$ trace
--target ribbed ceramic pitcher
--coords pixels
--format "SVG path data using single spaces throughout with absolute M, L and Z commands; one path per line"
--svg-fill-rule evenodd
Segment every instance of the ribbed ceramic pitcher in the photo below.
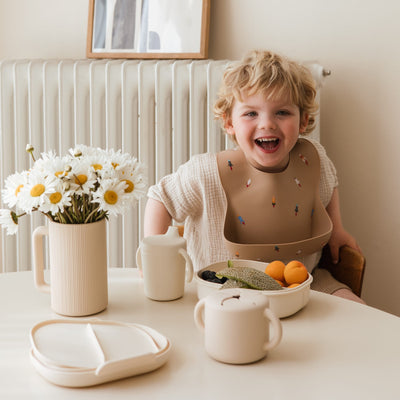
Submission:
M 104 219 L 97 222 L 85 224 L 62 224 L 49 221 L 48 226 L 39 226 L 33 233 L 33 248 L 35 285 L 41 291 L 51 293 L 51 307 L 56 313 L 68 316 L 83 316 L 97 313 L 105 309 L 108 303 L 107 258 L 106 219 Z M 49 239 L 50 284 L 45 281 L 44 272 L 43 237 L 47 235 Z

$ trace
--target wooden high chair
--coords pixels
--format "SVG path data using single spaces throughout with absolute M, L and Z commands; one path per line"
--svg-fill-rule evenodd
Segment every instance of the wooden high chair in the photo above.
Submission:
M 338 264 L 333 264 L 329 247 L 327 244 L 323 250 L 321 258 L 318 267 L 327 269 L 331 273 L 334 278 L 350 287 L 350 288 L 356 295 L 360 297 L 361 293 L 365 269 L 366 263 L 365 257 L 361 253 L 354 249 L 347 246 L 340 247 L 339 260 Z

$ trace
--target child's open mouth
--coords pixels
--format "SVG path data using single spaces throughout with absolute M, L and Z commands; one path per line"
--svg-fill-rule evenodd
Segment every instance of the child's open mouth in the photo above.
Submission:
M 280 140 L 277 138 L 258 138 L 260 139 L 255 139 L 255 141 L 256 145 L 262 148 L 263 150 L 268 151 L 272 151 L 277 148 L 278 145 Z

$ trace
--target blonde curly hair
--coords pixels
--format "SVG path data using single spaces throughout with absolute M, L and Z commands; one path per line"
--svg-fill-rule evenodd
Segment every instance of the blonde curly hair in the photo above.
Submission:
M 315 120 L 318 110 L 318 105 L 316 102 L 316 92 L 315 83 L 310 71 L 304 66 L 285 57 L 269 51 L 253 50 L 244 57 L 241 61 L 230 64 L 226 69 L 224 73 L 222 82 L 214 108 L 215 117 L 223 122 L 227 119 L 231 117 L 232 108 L 235 100 L 242 101 L 242 94 L 250 96 L 260 92 L 264 94 L 268 100 L 272 100 L 279 99 L 288 95 L 290 100 L 299 107 L 301 120 L 308 114 L 308 123 L 303 135 L 309 134 L 315 127 Z

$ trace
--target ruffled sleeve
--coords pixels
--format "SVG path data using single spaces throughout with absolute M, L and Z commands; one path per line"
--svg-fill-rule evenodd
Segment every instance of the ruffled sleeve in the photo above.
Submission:
M 162 202 L 173 219 L 178 222 L 184 221 L 189 214 L 192 217 L 203 212 L 204 202 L 203 204 L 204 194 L 204 182 L 209 174 L 210 163 L 210 154 L 194 155 L 189 161 L 179 167 L 176 172 L 163 177 L 158 184 L 150 187 L 148 193 L 148 197 Z
M 318 152 L 320 159 L 320 170 L 321 168 L 320 177 L 320 197 L 322 202 L 325 207 L 329 204 L 333 193 L 334 188 L 338 186 L 338 180 L 335 166 L 334 165 L 327 155 L 325 148 L 318 142 L 314 140 L 307 138 L 314 145 Z

